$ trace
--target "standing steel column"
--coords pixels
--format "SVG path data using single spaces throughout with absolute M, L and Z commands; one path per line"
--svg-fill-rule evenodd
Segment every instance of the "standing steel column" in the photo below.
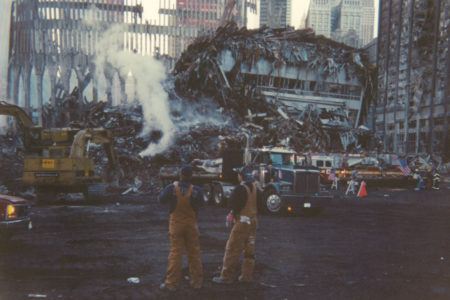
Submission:
M 25 111 L 31 115 L 30 91 L 31 87 L 31 80 L 30 82 L 31 77 L 31 73 L 32 67 L 31 62 L 31 58 L 30 58 L 25 61 L 25 62 L 22 73 L 22 79 L 24 91 L 24 103 Z
M 430 111 L 429 116 L 429 122 L 428 145 L 428 150 L 430 154 L 434 152 L 434 136 L 433 132 L 434 122 L 434 118 L 433 114 L 434 110 L 434 100 L 436 92 L 437 63 L 438 49 L 438 43 L 440 31 L 439 29 L 440 25 L 440 12 L 441 0 L 434 0 L 435 10 L 434 38 L 433 47 L 433 56 L 432 77 L 431 90 L 429 110 Z
M 14 24 L 15 14 L 14 16 L 16 2 L 12 2 L 10 12 L 10 16 L 9 37 L 8 57 L 7 78 L 7 84 L 6 97 L 10 99 L 11 97 L 11 80 L 13 64 L 12 63 L 12 56 L 14 41 L 14 37 L 13 32 L 15 31 Z
M 39 114 L 39 124 L 42 125 L 43 123 L 42 117 L 43 99 L 42 89 L 43 83 L 43 77 L 45 69 L 45 65 L 44 56 L 42 53 L 39 53 L 34 55 L 34 60 L 35 72 L 37 79 L 36 83 L 37 91 L 37 102 Z

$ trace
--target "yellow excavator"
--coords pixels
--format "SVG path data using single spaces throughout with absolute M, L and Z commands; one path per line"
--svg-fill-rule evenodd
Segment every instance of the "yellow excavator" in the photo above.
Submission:
M 22 132 L 22 140 L 24 148 L 27 154 L 34 153 L 39 154 L 50 146 L 55 145 L 65 145 L 63 146 L 71 145 L 74 135 L 81 129 L 72 127 L 62 128 L 43 129 L 41 126 L 34 125 L 31 118 L 29 116 L 21 107 L 8 103 L 4 101 L 0 101 L 0 115 L 11 116 L 15 118 L 17 128 Z
M 117 165 L 112 136 L 109 130 L 101 128 L 60 128 L 44 129 L 39 126 L 34 126 L 31 119 L 22 108 L 5 102 L 0 102 L 0 115 L 7 115 L 15 117 L 17 125 L 22 132 L 25 153 L 23 175 L 22 180 L 24 185 L 35 187 L 38 200 L 54 200 L 58 193 L 83 193 L 86 199 L 94 195 L 98 196 L 104 194 L 104 185 L 100 176 L 95 173 L 95 165 L 88 155 L 90 144 L 102 144 L 108 157 L 110 171 L 114 172 Z
M 90 128 L 80 130 L 74 137 L 72 144 L 69 146 L 52 146 L 44 151 L 42 156 L 36 157 L 25 157 L 24 164 L 23 180 L 24 184 L 33 186 L 35 187 L 39 198 L 44 198 L 49 199 L 53 198 L 59 193 L 83 193 L 86 198 L 92 198 L 93 195 L 100 196 L 105 193 L 105 187 L 100 176 L 95 173 L 95 166 L 91 159 L 88 157 L 89 147 L 92 143 L 97 144 L 102 144 L 107 155 L 110 167 L 109 171 L 113 171 L 116 165 L 116 159 L 113 142 L 110 131 L 102 128 Z

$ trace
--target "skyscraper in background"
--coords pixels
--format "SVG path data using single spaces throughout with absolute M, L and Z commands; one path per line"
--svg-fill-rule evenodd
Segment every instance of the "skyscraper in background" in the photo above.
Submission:
M 362 7 L 361 32 L 362 44 L 366 45 L 373 39 L 374 35 L 373 35 L 375 23 L 375 15 L 374 0 L 363 0 L 361 1 Z
M 316 33 L 335 40 L 356 47 L 361 47 L 367 44 L 373 39 L 374 20 L 374 0 L 311 0 L 306 21 L 306 26 L 314 29 Z
M 266 25 L 272 28 L 278 28 L 285 27 L 291 25 L 291 0 L 260 0 L 260 26 Z

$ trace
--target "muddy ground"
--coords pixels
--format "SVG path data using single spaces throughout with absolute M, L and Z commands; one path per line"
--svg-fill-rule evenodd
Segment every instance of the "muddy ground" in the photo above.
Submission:
M 33 204 L 32 220 L 34 227 L 30 232 L 16 234 L 10 242 L 0 244 L 0 299 L 28 299 L 45 296 L 49 299 L 450 299 L 450 184 L 446 181 L 439 191 L 394 190 L 390 189 L 369 190 L 369 197 L 358 199 L 339 194 L 323 214 L 313 217 L 260 215 L 260 227 L 257 235 L 255 283 L 218 286 L 211 282 L 211 278 L 219 273 L 225 245 L 229 231 L 225 226 L 226 209 L 210 206 L 202 207 L 199 217 L 200 237 L 205 277 L 204 287 L 198 291 L 191 290 L 186 279 L 182 281 L 179 291 L 169 294 L 159 291 L 159 285 L 163 280 L 167 266 L 168 246 L 168 208 L 158 204 L 154 195 L 109 196 L 100 203 L 85 203 L 76 201 L 54 204 Z M 139 284 L 127 282 L 130 277 L 138 277 Z M 187 265 L 184 257 L 183 274 L 187 276 Z

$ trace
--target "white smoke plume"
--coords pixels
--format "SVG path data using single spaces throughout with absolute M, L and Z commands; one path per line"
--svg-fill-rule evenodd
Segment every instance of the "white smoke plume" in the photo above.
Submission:
M 162 83 L 166 78 L 164 66 L 152 57 L 137 54 L 124 49 L 124 32 L 126 32 L 124 25 L 116 24 L 105 30 L 103 34 L 97 42 L 96 62 L 97 72 L 96 76 L 103 76 L 104 69 L 107 63 L 117 70 L 123 78 L 127 78 L 130 73 L 135 80 L 134 90 L 142 106 L 145 121 L 141 135 L 146 135 L 153 131 L 162 131 L 162 136 L 158 142 L 150 144 L 140 155 L 145 156 L 150 156 L 164 151 L 171 145 L 175 131 L 175 127 L 170 117 L 170 110 L 168 102 L 168 96 L 163 88 Z M 95 19 L 95 9 L 85 21 L 88 26 L 99 26 Z
M 3 34 L 0 35 L 0 96 L 1 100 L 5 100 L 7 97 L 7 75 L 8 55 L 9 35 L 9 31 L 10 23 L 9 25 L 10 16 L 11 0 L 2 0 L 0 3 L 0 25 L 3 30 Z M 0 133 L 2 133 L 7 125 L 7 117 L 3 116 L 0 116 Z

